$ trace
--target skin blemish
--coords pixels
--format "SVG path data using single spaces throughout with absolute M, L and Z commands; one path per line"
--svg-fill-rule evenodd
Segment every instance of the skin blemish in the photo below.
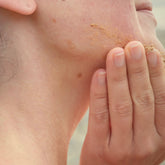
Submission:
M 82 73 L 78 73 L 77 77 L 80 78 L 82 77 Z
M 51 20 L 55 23 L 56 23 L 56 19 L 54 18 Z

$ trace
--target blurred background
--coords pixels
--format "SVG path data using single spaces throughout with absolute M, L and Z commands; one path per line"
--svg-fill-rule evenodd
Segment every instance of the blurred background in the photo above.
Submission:
M 68 165 L 79 165 L 79 161 L 81 149 L 85 136 L 87 130 L 88 120 L 88 111 L 86 114 L 79 124 L 70 142 L 69 150 L 68 155 Z M 159 39 L 160 39 L 164 46 L 165 46 L 165 0 L 150 0 L 153 2 L 154 12 L 154 13 L 156 17 L 158 22 L 157 31 L 157 35 Z M 161 165 L 165 165 L 165 162 L 161 164 Z

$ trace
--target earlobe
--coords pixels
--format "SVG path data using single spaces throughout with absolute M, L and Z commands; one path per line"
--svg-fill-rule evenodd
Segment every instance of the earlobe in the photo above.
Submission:
M 36 10 L 37 5 L 35 1 L 36 0 L 0 0 L 0 7 L 11 11 L 15 12 L 19 14 L 25 15 L 29 15 L 33 14 Z

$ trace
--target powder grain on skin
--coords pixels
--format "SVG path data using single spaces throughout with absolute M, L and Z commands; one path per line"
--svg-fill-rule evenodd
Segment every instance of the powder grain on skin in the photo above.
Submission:
M 146 53 L 152 52 L 154 49 L 154 48 L 153 44 L 149 45 L 144 45 L 144 46 Z
M 95 24 L 91 24 L 90 26 L 94 29 L 101 33 L 102 34 L 109 38 L 114 38 L 115 36 L 115 34 L 112 34 L 110 30 L 106 27 L 101 25 Z
M 131 35 L 127 35 L 120 32 L 118 28 L 114 28 L 114 26 L 112 32 L 111 29 L 113 28 L 109 27 L 108 27 L 101 25 L 93 23 L 91 24 L 90 25 L 90 26 L 93 30 L 93 35 L 90 37 L 91 41 L 99 41 L 100 39 L 99 35 L 103 36 L 110 39 L 114 41 L 116 45 L 122 47 L 127 43 L 133 40 L 133 36 Z M 109 45 L 105 46 L 107 45 L 103 45 L 103 47 L 107 47 Z
M 144 45 L 145 51 L 147 54 L 151 52 L 155 49 L 156 49 L 153 44 L 149 45 Z M 161 57 L 164 63 L 164 68 L 165 66 L 165 53 L 164 52 L 160 52 Z M 159 50 L 158 49 L 158 51 L 159 51 Z
M 110 39 L 114 41 L 116 46 L 120 46 L 120 47 L 124 48 L 128 42 L 133 41 L 135 40 L 133 36 L 132 35 L 128 35 L 120 32 L 117 28 L 113 28 L 113 34 L 110 29 L 112 28 L 108 27 L 94 23 L 91 24 L 90 25 L 90 26 L 93 30 L 93 32 L 90 38 L 92 42 L 92 43 L 90 44 L 95 45 L 98 43 L 95 41 L 99 41 L 103 35 L 104 37 L 105 35 L 105 37 Z M 152 44 L 148 44 L 150 45 L 144 45 L 144 46 L 146 53 L 148 53 L 154 50 L 154 45 Z M 165 64 L 165 53 L 160 52 L 163 61 Z M 104 45 L 101 47 L 106 48 L 110 46 L 108 45 L 102 44 Z M 101 37 L 100 36 L 101 34 Z

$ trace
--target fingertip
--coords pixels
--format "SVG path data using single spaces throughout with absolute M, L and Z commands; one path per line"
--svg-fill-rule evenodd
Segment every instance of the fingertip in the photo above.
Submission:
M 117 54 L 120 55 L 120 54 L 124 54 L 124 49 L 120 47 L 115 47 L 117 48 L 113 48 L 108 54 L 106 63 L 107 67 L 110 60 L 111 62 L 113 60 L 113 56 Z
M 156 54 L 159 56 L 160 56 L 160 51 L 158 49 L 154 48 L 150 49 L 146 52 L 147 55 L 155 53 Z
M 139 41 L 132 41 L 128 42 L 128 43 L 125 47 L 125 51 L 128 52 L 132 49 L 139 46 L 143 49 L 143 52 L 145 50 L 143 44 Z
M 99 70 L 95 71 L 92 77 L 92 84 L 96 84 L 101 83 L 101 85 L 103 80 L 99 79 L 102 78 L 105 76 L 106 76 L 106 70 L 104 69 L 97 69 Z
M 100 69 L 98 72 L 97 79 L 99 87 L 100 86 L 104 86 L 106 82 L 105 78 L 106 80 L 106 71 L 104 69 Z
M 123 52 L 124 50 L 124 49 L 120 47 L 115 47 L 117 48 L 114 48 L 110 51 L 108 55 L 112 56 L 114 54 L 118 54 L 119 52 Z
M 147 59 L 149 66 L 156 67 L 156 66 L 161 64 L 163 69 L 164 64 L 163 59 L 163 57 L 161 55 L 159 50 L 155 48 L 151 49 L 153 50 L 147 51 L 146 55 L 147 57 Z

